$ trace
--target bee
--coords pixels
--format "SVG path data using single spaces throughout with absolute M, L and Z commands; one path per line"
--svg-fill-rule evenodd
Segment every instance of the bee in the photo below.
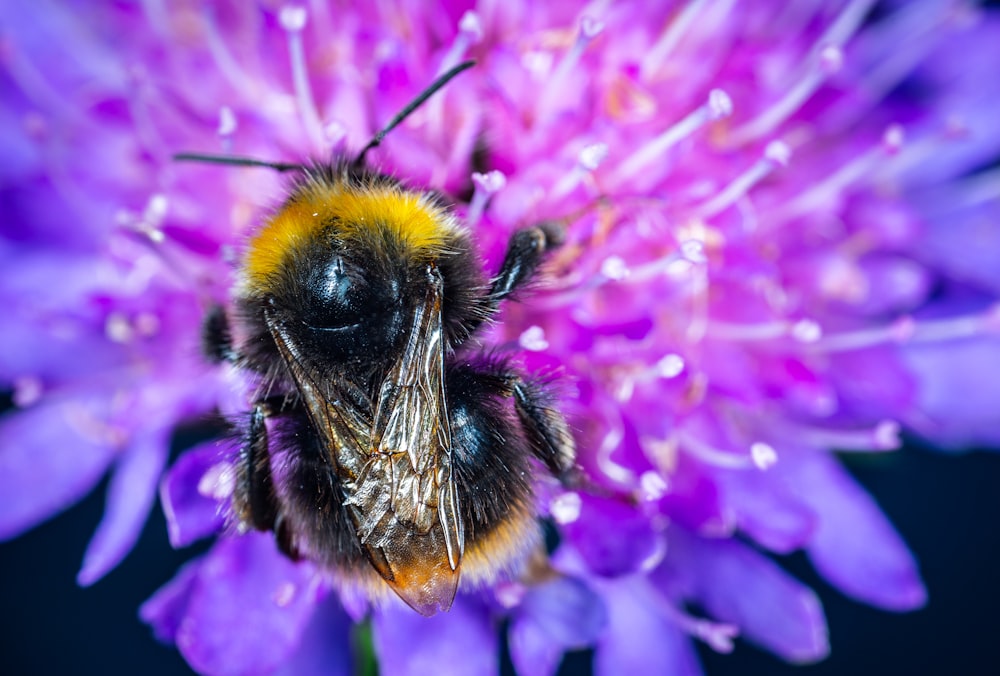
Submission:
M 211 155 L 181 154 L 178 159 L 267 167 L 297 174 L 286 200 L 250 239 L 243 257 L 231 309 L 215 308 L 206 317 L 203 330 L 206 354 L 256 374 L 261 392 L 246 417 L 232 510 L 244 527 L 273 532 L 280 550 L 293 559 L 307 559 L 361 586 L 373 598 L 390 589 L 415 610 L 428 616 L 450 608 L 458 588 L 477 586 L 516 572 L 540 545 L 539 528 L 534 511 L 533 458 L 561 479 L 575 468 L 575 447 L 568 425 L 555 406 L 550 382 L 521 372 L 510 360 L 477 347 L 472 340 L 505 300 L 531 280 L 547 251 L 559 243 L 559 228 L 547 224 L 514 233 L 497 274 L 487 279 L 467 231 L 439 197 L 366 167 L 364 157 L 398 123 L 471 62 L 466 62 L 444 74 L 407 106 L 354 158 L 307 166 Z

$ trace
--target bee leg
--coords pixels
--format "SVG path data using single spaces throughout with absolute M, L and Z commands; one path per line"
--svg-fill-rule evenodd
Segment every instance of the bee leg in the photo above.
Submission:
M 201 337 L 203 354 L 213 363 L 219 363 L 236 360 L 237 354 L 234 348 L 228 318 L 223 307 L 219 305 L 213 305 L 206 314 L 202 323 Z
M 273 531 L 279 548 L 285 555 L 294 560 L 300 559 L 290 527 L 280 508 L 272 474 L 270 458 L 270 442 L 266 422 L 276 407 L 284 404 L 284 399 L 280 397 L 258 402 L 251 413 L 247 435 L 241 447 L 237 475 L 237 482 L 233 498 L 234 509 L 241 521 L 260 531 Z
M 622 497 L 590 479 L 576 462 L 576 447 L 570 428 L 555 406 L 552 394 L 546 389 L 544 381 L 526 379 L 518 374 L 508 374 L 515 409 L 533 455 L 544 463 L 553 476 L 567 489 L 587 492 L 609 498 Z
M 568 484 L 576 484 L 580 474 L 576 464 L 576 451 L 574 439 L 567 423 L 555 405 L 554 397 L 543 380 L 527 378 L 501 361 L 486 360 L 484 364 L 477 366 L 455 366 L 449 369 L 447 387 L 452 399 L 458 402 L 484 400 L 493 397 L 512 399 L 527 451 L 543 463 L 553 476 Z M 472 420 L 472 411 L 463 406 L 452 405 L 451 418 L 457 420 Z M 478 422 L 488 428 L 495 423 L 489 414 L 477 414 L 484 416 Z M 508 436 L 508 432 L 498 427 L 496 431 L 500 438 Z M 467 422 L 466 427 L 476 427 L 475 422 Z
M 278 513 L 277 499 L 274 488 L 270 464 L 269 441 L 266 423 L 266 404 L 258 403 L 250 414 L 248 431 L 241 447 L 239 460 L 237 466 L 237 481 L 233 498 L 234 510 L 242 522 L 262 531 L 273 531 Z
M 531 278 L 547 251 L 561 244 L 563 237 L 562 228 L 556 224 L 544 224 L 517 231 L 511 238 L 499 272 L 492 282 L 487 298 L 491 312 L 495 312 L 500 302 L 509 296 Z
M 566 484 L 576 484 L 580 478 L 576 464 L 576 451 L 574 439 L 564 418 L 554 406 L 553 397 L 544 387 L 544 383 L 526 379 L 518 375 L 513 375 L 511 387 L 515 410 L 533 455 L 545 464 L 554 477 Z

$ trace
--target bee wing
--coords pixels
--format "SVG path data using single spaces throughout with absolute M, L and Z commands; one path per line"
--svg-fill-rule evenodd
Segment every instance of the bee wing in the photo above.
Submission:
M 356 484 L 356 493 L 346 502 L 359 508 L 358 532 L 364 547 L 377 550 L 369 554 L 380 573 L 409 605 L 425 615 L 449 608 L 457 588 L 464 545 L 464 533 L 452 471 L 451 436 L 444 387 L 444 343 L 441 314 L 443 283 L 437 270 L 429 267 L 426 297 L 416 308 L 403 352 L 383 381 L 375 406 L 371 443 L 375 450 L 368 469 Z M 376 560 L 384 557 L 384 569 Z
M 450 608 L 457 588 L 464 545 L 464 532 L 452 470 L 451 438 L 444 387 L 444 349 L 441 310 L 443 282 L 436 269 L 428 268 L 428 289 L 424 300 L 416 307 L 402 354 L 386 375 L 371 413 L 366 396 L 348 383 L 319 382 L 293 340 L 277 321 L 268 316 L 268 327 L 293 376 L 313 424 L 328 445 L 360 543 L 373 566 L 407 604 L 426 616 Z
M 354 386 L 345 382 L 321 381 L 318 374 L 301 352 L 299 347 L 277 319 L 267 314 L 266 323 L 282 357 L 289 368 L 313 426 L 323 439 L 330 452 L 330 459 L 340 479 L 353 478 L 362 472 L 370 460 L 371 436 L 371 407 L 366 396 Z

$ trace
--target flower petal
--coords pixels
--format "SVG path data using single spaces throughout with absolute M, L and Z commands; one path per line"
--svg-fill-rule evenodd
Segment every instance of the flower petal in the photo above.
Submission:
M 823 659 L 829 652 L 827 628 L 820 601 L 813 591 L 784 572 L 776 563 L 747 547 L 734 541 L 715 541 L 699 538 L 674 528 L 671 532 L 671 558 L 680 557 L 686 567 L 698 573 L 690 577 L 696 582 L 693 592 L 698 602 L 716 619 L 736 625 L 747 638 L 790 662 L 807 663 Z
M 217 532 L 225 521 L 222 510 L 223 501 L 231 492 L 231 486 L 226 486 L 227 478 L 232 476 L 225 460 L 225 453 L 216 440 L 186 451 L 166 474 L 160 488 L 161 502 L 166 519 L 171 545 L 176 548 L 184 547 L 201 538 Z
M 139 614 L 141 619 L 152 627 L 155 637 L 161 642 L 171 644 L 175 642 L 178 629 L 186 614 L 188 605 L 201 562 L 200 557 L 185 564 L 170 581 L 160 588 L 140 607 Z
M 470 597 L 461 595 L 456 598 L 450 611 L 427 618 L 393 599 L 373 616 L 373 640 L 383 673 L 402 676 L 440 673 L 449 669 L 467 676 L 493 676 L 499 672 L 498 636 L 487 610 Z
M 79 423 L 88 419 L 97 407 L 96 400 L 86 401 L 70 400 L 43 402 L 25 410 L 6 414 L 0 421 L 0 506 L 0 541 L 14 537 L 72 504 L 88 493 L 100 479 L 113 458 L 115 451 L 113 445 L 106 440 L 85 435 Z
M 919 204 L 925 212 L 925 223 L 920 233 L 910 244 L 914 257 L 933 265 L 939 273 L 943 273 L 954 279 L 989 291 L 994 294 L 1000 293 L 1000 264 L 1000 229 L 996 225 L 1000 218 L 1000 201 L 993 199 L 963 209 L 961 202 L 963 196 L 961 188 L 930 191 Z M 966 180 L 971 184 L 976 178 Z M 966 192 L 972 191 L 966 186 Z
M 511 656 L 516 671 L 519 676 L 551 676 L 556 673 L 565 651 L 564 647 L 552 642 L 550 637 L 529 621 L 514 622 L 510 628 L 508 637 Z
M 637 674 L 660 673 L 675 676 L 694 676 L 702 673 L 697 656 L 689 637 L 673 623 L 656 610 L 656 606 L 650 600 L 656 593 L 644 579 L 635 576 L 605 583 L 601 590 L 609 613 L 608 627 L 597 643 L 594 661 L 594 673 L 598 676 L 610 676 L 618 674 Z
M 580 517 L 563 527 L 566 538 L 586 561 L 590 569 L 598 575 L 613 576 L 628 574 L 654 565 L 663 550 L 663 537 L 654 527 L 650 519 L 634 508 L 621 501 L 592 495 L 581 495 Z
M 338 602 L 335 596 L 332 595 L 317 605 L 312 617 L 302 633 L 300 644 L 275 672 L 276 676 L 348 676 L 355 673 L 351 648 L 351 635 L 352 621 Z
M 509 644 L 512 661 L 520 676 L 548 676 L 555 673 L 565 650 L 584 648 L 594 641 L 607 622 L 607 614 L 602 600 L 581 581 L 570 577 L 560 577 L 542 584 L 530 587 L 513 617 L 509 630 Z
M 909 410 L 915 404 L 916 384 L 900 358 L 898 349 L 894 346 L 842 352 L 830 357 L 830 370 L 829 378 L 838 393 L 840 408 L 845 411 L 862 412 L 857 416 L 871 419 L 892 418 L 901 411 Z
M 1000 363 L 1000 341 L 987 337 L 943 343 L 907 345 L 902 351 L 907 365 L 918 381 L 919 402 L 909 422 L 919 431 L 935 441 L 957 448 L 1000 443 L 1000 378 L 982 376 L 987 365 Z
M 816 515 L 785 489 L 779 468 L 778 472 L 729 472 L 720 475 L 720 481 L 725 488 L 725 503 L 735 511 L 738 529 L 762 546 L 777 553 L 789 553 L 804 546 L 815 529 Z
M 266 672 L 283 663 L 295 649 L 315 607 L 315 584 L 312 569 L 306 565 L 297 565 L 279 553 L 271 537 L 267 534 L 251 533 L 245 536 L 223 539 L 201 560 L 183 619 L 176 633 L 176 645 L 193 668 L 202 673 L 223 675 Z
M 947 179 L 993 162 L 1000 147 L 1000 127 L 996 125 L 995 106 L 1000 94 L 1000 84 L 990 66 L 1000 60 L 1000 45 L 996 37 L 1000 28 L 1000 18 L 996 12 L 974 11 L 963 24 L 951 23 L 952 27 L 959 26 L 959 30 L 943 31 L 946 36 L 923 62 L 921 68 L 922 86 L 936 93 L 926 103 L 934 108 L 924 127 L 911 130 L 914 134 L 927 135 L 941 132 L 949 120 L 958 120 L 965 131 L 965 137 L 935 146 L 934 161 L 913 162 L 907 169 L 907 182 L 924 185 Z M 976 54 L 976 59 L 966 58 L 968 54 Z
M 104 516 L 86 550 L 82 567 L 77 577 L 78 583 L 84 586 L 91 585 L 117 565 L 133 547 L 151 510 L 156 491 L 156 485 L 159 480 L 168 455 L 168 437 L 166 432 L 160 431 L 137 438 L 132 445 L 121 457 L 109 484 Z
M 846 594 L 866 603 L 890 610 L 903 611 L 921 607 L 926 602 L 927 594 L 912 556 L 905 544 L 874 501 L 833 458 L 821 453 L 806 453 L 796 460 L 789 458 L 787 464 L 800 498 L 814 509 L 819 517 L 816 534 L 807 547 L 807 551 L 816 569 L 828 580 Z

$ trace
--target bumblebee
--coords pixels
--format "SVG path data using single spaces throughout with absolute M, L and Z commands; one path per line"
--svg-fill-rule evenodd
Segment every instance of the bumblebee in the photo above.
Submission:
M 275 168 L 297 174 L 286 200 L 250 240 L 241 264 L 232 310 L 210 310 L 204 327 L 205 351 L 216 360 L 229 360 L 257 376 L 260 394 L 246 418 L 232 509 L 244 527 L 274 532 L 280 550 L 293 559 L 305 558 L 361 586 L 374 598 L 388 588 L 424 616 L 449 609 L 459 586 L 483 584 L 502 574 L 514 574 L 539 546 L 539 529 L 534 512 L 532 457 L 558 478 L 567 477 L 576 463 L 573 439 L 546 381 L 523 374 L 505 358 L 485 352 L 470 341 L 503 302 L 527 283 L 560 235 L 555 227 L 541 226 L 515 232 L 497 274 L 487 280 L 467 232 L 440 199 L 364 166 L 365 152 L 469 62 L 442 76 L 399 114 L 355 159 L 308 166 L 277 164 L 248 159 L 186 154 L 178 158 Z

